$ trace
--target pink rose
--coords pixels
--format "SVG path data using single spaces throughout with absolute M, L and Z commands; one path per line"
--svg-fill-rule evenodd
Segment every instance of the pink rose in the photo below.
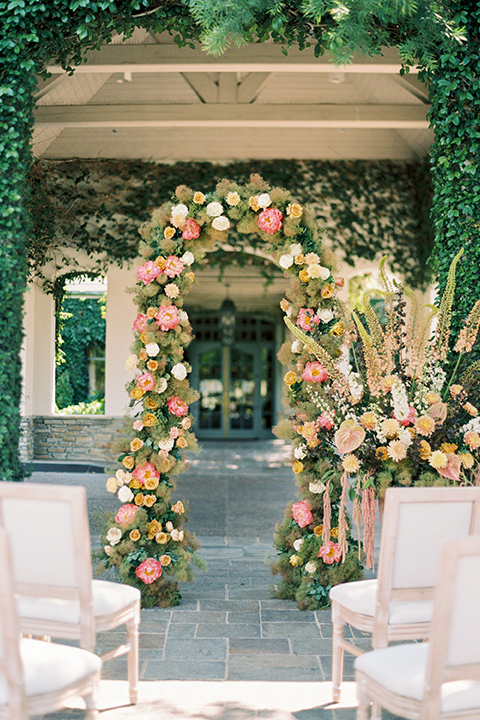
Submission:
M 335 562 L 339 562 L 342 558 L 342 551 L 340 545 L 331 541 L 329 541 L 327 545 L 322 545 L 318 553 L 318 557 L 322 558 L 326 564 L 332 564 Z
M 138 507 L 133 504 L 126 504 L 120 507 L 115 517 L 115 521 L 123 528 L 124 528 L 132 524 L 135 520 L 138 511 Z
M 136 569 L 136 576 L 140 579 L 146 584 L 152 583 L 162 575 L 162 567 L 161 563 L 153 558 L 149 558 L 142 562 Z
M 258 224 L 260 229 L 270 234 L 274 233 L 281 228 L 282 224 L 282 214 L 280 210 L 272 208 L 268 208 L 263 210 L 258 217 Z
M 189 406 L 177 396 L 174 396 L 167 401 L 167 405 L 170 412 L 174 415 L 181 417 L 187 415 L 189 408 Z
M 148 326 L 148 316 L 143 314 L 138 314 L 133 324 L 133 329 L 136 331 L 140 333 L 146 331 Z
M 308 362 L 305 366 L 304 370 L 302 374 L 302 379 L 308 382 L 322 382 L 328 380 L 328 375 L 326 370 L 322 364 L 316 361 L 314 362 Z
M 148 371 L 143 374 L 137 377 L 137 382 L 139 387 L 146 391 L 150 391 L 154 389 L 155 385 L 155 381 L 153 377 Z
M 188 218 L 185 223 L 184 229 L 182 233 L 182 237 L 187 240 L 191 240 L 196 239 L 199 237 L 201 229 L 200 227 L 193 218 Z
M 163 305 L 159 307 L 158 311 L 155 316 L 156 323 L 162 331 L 167 331 L 176 327 L 180 321 L 178 315 L 177 307 L 173 305 L 163 306 Z
M 320 321 L 319 319 L 313 310 L 309 308 L 302 308 L 299 313 L 296 324 L 306 331 L 310 331 L 314 329 L 315 325 L 318 325 Z
M 139 419 L 138 419 L 134 421 L 133 425 L 133 429 L 139 432 L 140 431 L 142 430 L 144 426 L 142 421 Z
M 293 504 L 292 507 L 292 516 L 296 523 L 302 528 L 307 526 L 312 522 L 313 518 L 310 507 L 307 500 L 303 500 Z
M 164 274 L 171 278 L 175 277 L 180 275 L 184 268 L 184 264 L 181 259 L 174 255 L 169 255 L 166 259 L 165 263 Z
M 317 426 L 322 427 L 323 427 L 327 430 L 331 430 L 333 428 L 334 424 L 333 420 L 323 411 L 320 416 L 317 420 L 316 422 Z
M 170 438 L 174 439 L 178 438 L 180 434 L 180 429 L 176 426 L 172 426 L 174 427 L 170 428 L 170 433 L 169 431 Z
M 140 266 L 137 270 L 137 278 L 142 281 L 146 285 L 153 281 L 156 277 L 162 273 L 162 271 L 158 265 L 156 265 L 154 261 L 147 261 L 144 265 Z
M 132 474 L 137 480 L 141 485 L 144 485 L 146 480 L 153 479 L 159 479 L 160 476 L 153 464 L 148 462 L 143 465 L 135 469 Z

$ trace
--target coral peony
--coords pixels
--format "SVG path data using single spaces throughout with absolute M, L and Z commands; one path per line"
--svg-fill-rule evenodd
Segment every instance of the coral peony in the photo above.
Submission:
M 360 446 L 365 438 L 365 431 L 354 419 L 347 419 L 342 422 L 335 434 L 335 444 L 339 452 L 343 454 L 352 452 Z
M 139 387 L 145 391 L 150 391 L 154 389 L 155 385 L 155 381 L 153 377 L 148 371 L 138 376 L 137 381 Z
M 182 237 L 187 240 L 191 240 L 196 239 L 199 237 L 201 229 L 200 227 L 193 218 L 188 218 L 185 223 L 184 228 L 182 233 Z
M 166 258 L 165 265 L 164 274 L 169 277 L 172 278 L 180 275 L 184 268 L 184 264 L 180 258 L 174 255 L 171 255 Z
M 127 526 L 132 524 L 135 520 L 138 510 L 138 506 L 131 504 L 125 504 L 120 507 L 115 517 L 115 521 L 123 528 L 127 527 Z
M 148 462 L 143 465 L 136 468 L 131 474 L 136 478 L 140 485 L 144 485 L 147 480 L 153 479 L 158 480 L 159 478 L 159 474 L 153 464 Z
M 149 584 L 153 582 L 159 578 L 162 574 L 162 566 L 161 562 L 156 560 L 153 558 L 149 558 L 142 562 L 136 569 L 136 574 L 138 578 L 142 580 L 145 584 Z
M 326 370 L 322 364 L 316 361 L 312 362 L 307 362 L 305 366 L 304 370 L 302 374 L 302 379 L 308 382 L 323 382 L 328 379 L 328 375 Z
M 295 522 L 302 528 L 307 526 L 312 522 L 313 518 L 310 506 L 306 499 L 301 501 L 293 504 L 292 507 L 292 516 Z
M 178 311 L 176 306 L 172 305 L 165 306 L 161 305 L 155 315 L 156 323 L 162 331 L 167 331 L 176 327 L 180 321 L 178 315 Z
M 319 324 L 320 320 L 313 310 L 309 308 L 301 308 L 298 315 L 296 323 L 299 327 L 306 331 L 313 330 L 315 326 Z
M 170 412 L 174 415 L 181 417 L 187 415 L 189 409 L 188 405 L 177 396 L 174 396 L 167 401 L 167 405 Z
M 269 208 L 262 210 L 258 217 L 258 224 L 260 229 L 265 232 L 272 234 L 279 230 L 282 225 L 282 214 L 280 210 L 273 208 Z
M 339 544 L 332 541 L 329 541 L 327 545 L 322 545 L 318 553 L 318 557 L 323 559 L 324 563 L 328 564 L 332 564 L 335 562 L 339 562 L 342 558 L 342 552 L 341 548 Z
M 156 277 L 162 273 L 162 271 L 155 262 L 150 260 L 148 261 L 137 269 L 137 278 L 143 282 L 146 285 L 153 281 Z
M 142 314 L 138 314 L 133 324 L 133 329 L 138 332 L 141 333 L 148 329 L 148 321 L 149 319 L 147 315 Z

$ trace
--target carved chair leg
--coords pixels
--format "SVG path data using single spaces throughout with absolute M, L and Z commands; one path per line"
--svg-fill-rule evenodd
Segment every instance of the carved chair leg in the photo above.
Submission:
M 138 685 L 139 647 L 138 626 L 137 622 L 134 620 L 127 624 L 127 640 L 129 647 L 129 651 L 127 656 L 128 668 L 129 698 L 131 704 L 137 704 L 138 700 Z
M 335 608 L 333 606 L 332 611 L 333 630 L 332 651 L 332 699 L 334 703 L 339 702 L 341 697 L 341 687 L 343 676 L 344 651 L 341 646 L 344 636 L 344 629 L 345 623 L 336 618 Z

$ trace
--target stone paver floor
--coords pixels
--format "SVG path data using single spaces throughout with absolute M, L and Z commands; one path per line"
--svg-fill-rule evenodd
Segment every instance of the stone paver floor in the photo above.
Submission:
M 99 700 L 100 720 L 202 719 L 245 720 L 258 717 L 279 720 L 295 717 L 301 720 L 355 720 L 355 694 L 352 658 L 347 656 L 344 687 L 341 704 L 331 705 L 331 624 L 329 610 L 313 612 L 300 611 L 293 602 L 271 599 L 275 578 L 271 574 L 268 561 L 275 553 L 272 543 L 275 523 L 280 521 L 287 502 L 297 498 L 293 475 L 283 462 L 288 449 L 280 440 L 262 442 L 205 442 L 203 453 L 193 458 L 190 470 L 179 478 L 175 498 L 188 498 L 192 510 L 188 527 L 201 541 L 201 554 L 208 564 L 207 572 L 198 572 L 194 582 L 182 584 L 182 604 L 174 609 L 143 609 L 140 632 L 140 681 L 138 706 L 129 706 L 125 657 L 104 664 Z M 99 541 L 94 518 L 95 512 L 118 508 L 118 502 L 105 491 L 105 475 L 99 474 L 34 472 L 30 481 L 86 485 L 88 494 L 93 544 Z M 49 715 L 49 720 L 81 720 L 82 710 L 72 709 Z M 119 642 L 121 633 L 107 633 L 98 637 L 99 651 Z M 357 642 L 367 642 L 357 633 Z

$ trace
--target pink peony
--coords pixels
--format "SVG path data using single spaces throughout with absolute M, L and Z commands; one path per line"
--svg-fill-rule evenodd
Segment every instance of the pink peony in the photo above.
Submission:
M 141 485 L 144 485 L 146 480 L 153 479 L 159 479 L 160 476 L 153 464 L 148 462 L 143 465 L 135 469 L 132 474 L 137 480 Z
M 148 316 L 143 314 L 138 314 L 133 324 L 133 329 L 138 332 L 140 333 L 146 331 L 148 327 Z
M 414 423 L 417 416 L 416 409 L 412 406 L 410 406 L 408 414 L 402 421 L 400 421 L 402 426 L 407 426 Z
M 123 528 L 124 528 L 132 524 L 135 520 L 138 511 L 138 507 L 133 504 L 125 504 L 120 507 L 115 517 L 115 521 Z
M 447 453 L 447 465 L 443 468 L 437 468 L 437 471 L 441 476 L 457 482 L 460 480 L 460 473 L 462 465 L 461 462 L 461 458 L 453 453 Z
M 174 255 L 169 255 L 166 259 L 165 263 L 164 274 L 171 278 L 175 277 L 180 275 L 184 268 L 184 264 L 181 259 Z
M 332 419 L 323 411 L 320 416 L 317 420 L 316 422 L 317 426 L 322 427 L 323 427 L 327 430 L 331 430 L 334 426 L 334 423 Z
M 305 366 L 304 370 L 302 374 L 302 379 L 308 382 L 322 382 L 328 380 L 328 375 L 326 370 L 322 364 L 316 361 L 314 362 L 308 362 Z
M 167 306 L 160 306 L 155 316 L 156 323 L 162 331 L 167 331 L 174 328 L 178 325 L 179 321 L 177 307 L 173 305 L 169 305 Z
M 152 583 L 162 575 L 162 567 L 161 563 L 153 558 L 149 558 L 142 562 L 136 569 L 136 576 L 140 579 L 146 584 Z
M 282 224 L 282 214 L 280 210 L 272 208 L 268 208 L 263 210 L 258 217 L 258 224 L 260 229 L 270 234 L 274 233 L 281 228 Z
M 319 324 L 320 320 L 313 310 L 309 308 L 301 308 L 296 323 L 301 328 L 306 331 L 313 330 L 315 326 Z
M 193 218 L 188 218 L 185 223 L 184 229 L 182 233 L 182 237 L 187 240 L 193 240 L 198 238 L 200 234 L 201 229 L 200 227 Z
M 167 405 L 170 412 L 174 415 L 181 417 L 187 415 L 189 408 L 189 406 L 177 396 L 174 396 L 167 401 Z
M 323 559 L 324 563 L 328 564 L 332 564 L 335 562 L 339 562 L 342 558 L 342 551 L 340 545 L 331 541 L 329 541 L 327 545 L 322 545 L 318 553 L 318 557 Z
M 293 504 L 292 507 L 292 516 L 296 523 L 302 528 L 307 526 L 312 522 L 313 518 L 310 507 L 307 500 L 303 500 Z
M 140 266 L 137 270 L 137 278 L 142 281 L 146 285 L 153 281 L 156 277 L 162 273 L 162 271 L 158 265 L 156 265 L 154 261 L 147 261 L 144 265 Z
M 150 391 L 154 389 L 155 385 L 155 381 L 153 377 L 148 371 L 143 374 L 137 377 L 137 382 L 139 387 L 146 391 Z

